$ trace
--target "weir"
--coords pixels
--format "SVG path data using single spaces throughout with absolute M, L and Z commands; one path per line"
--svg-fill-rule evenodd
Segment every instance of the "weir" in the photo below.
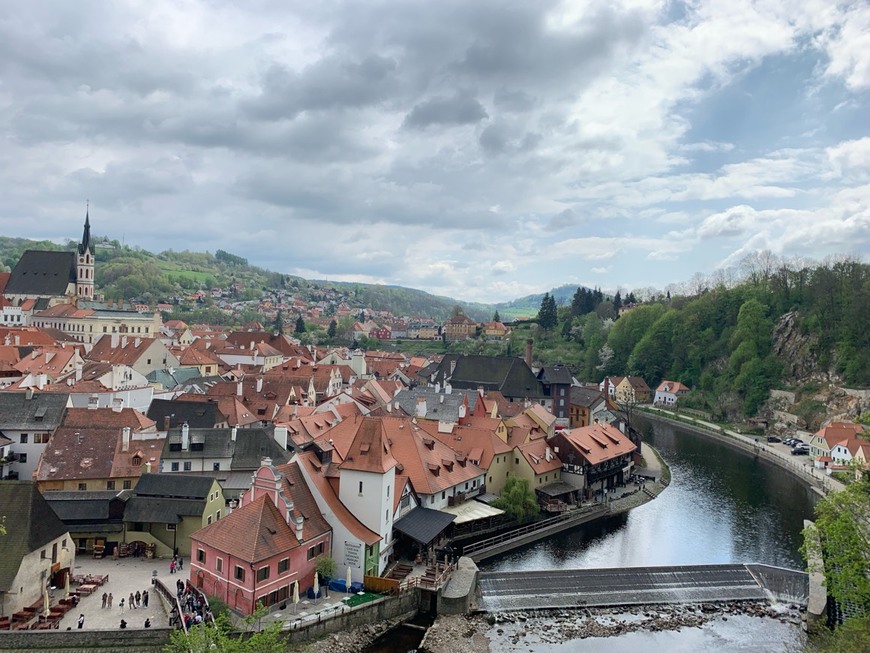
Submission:
M 711 603 L 733 601 L 782 601 L 807 606 L 809 591 L 809 576 L 804 572 L 757 564 L 708 565 L 558 570 L 547 571 L 483 572 L 479 575 L 478 611 L 491 612 L 536 609 L 553 609 L 641 605 Z

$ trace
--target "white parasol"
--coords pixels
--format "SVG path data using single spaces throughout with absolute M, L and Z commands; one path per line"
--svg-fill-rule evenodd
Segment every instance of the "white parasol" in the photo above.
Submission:
M 50 603 L 49 594 L 47 589 L 45 589 L 43 594 L 44 602 L 44 614 L 47 618 L 50 613 Z
M 347 567 L 346 580 L 346 590 L 349 594 L 351 591 L 352 577 L 351 568 L 350 566 Z
M 69 598 L 70 594 L 70 573 L 68 570 L 65 575 L 65 598 Z
M 299 601 L 299 583 L 297 579 L 294 584 L 293 593 L 294 610 L 294 614 L 296 613 L 297 605 Z
M 318 598 L 319 590 L 320 592 L 319 577 L 318 572 L 315 571 L 313 584 L 313 588 L 314 598 Z

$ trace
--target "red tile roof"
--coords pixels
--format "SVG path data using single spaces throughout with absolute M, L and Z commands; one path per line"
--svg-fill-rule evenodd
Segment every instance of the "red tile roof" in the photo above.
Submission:
M 231 556 L 250 563 L 258 563 L 298 547 L 300 543 L 296 538 L 294 529 L 288 524 L 268 494 L 263 494 L 254 501 L 235 510 L 225 517 L 197 531 L 190 536 L 192 540 L 201 542 Z

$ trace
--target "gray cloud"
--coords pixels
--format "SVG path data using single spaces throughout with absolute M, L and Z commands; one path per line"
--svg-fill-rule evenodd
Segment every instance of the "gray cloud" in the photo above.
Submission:
M 484 120 L 488 115 L 484 107 L 477 99 L 466 93 L 457 93 L 451 97 L 437 96 L 419 103 L 408 113 L 403 123 L 404 127 L 422 129 L 434 125 L 458 125 L 473 124 Z

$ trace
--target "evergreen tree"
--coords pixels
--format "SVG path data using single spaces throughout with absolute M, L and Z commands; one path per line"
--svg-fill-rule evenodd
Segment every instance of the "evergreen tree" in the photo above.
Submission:
M 622 300 L 620 291 L 617 291 L 613 299 L 613 307 L 614 311 L 617 316 L 622 305 Z
M 278 335 L 284 335 L 284 326 L 283 313 L 281 309 L 279 309 L 276 315 L 273 328 L 273 332 Z
M 492 317 L 493 322 L 500 322 L 500 316 L 498 310 L 496 310 L 493 315 L 493 319 Z
M 548 293 L 545 294 L 542 300 L 537 319 L 540 327 L 546 330 L 551 330 L 557 325 L 557 310 L 554 298 Z
M 294 332 L 297 334 L 305 333 L 306 329 L 304 321 L 301 315 L 297 319 L 295 325 Z
M 336 334 L 337 328 L 337 324 L 335 319 L 332 319 L 328 325 L 327 334 L 330 339 L 334 339 Z

